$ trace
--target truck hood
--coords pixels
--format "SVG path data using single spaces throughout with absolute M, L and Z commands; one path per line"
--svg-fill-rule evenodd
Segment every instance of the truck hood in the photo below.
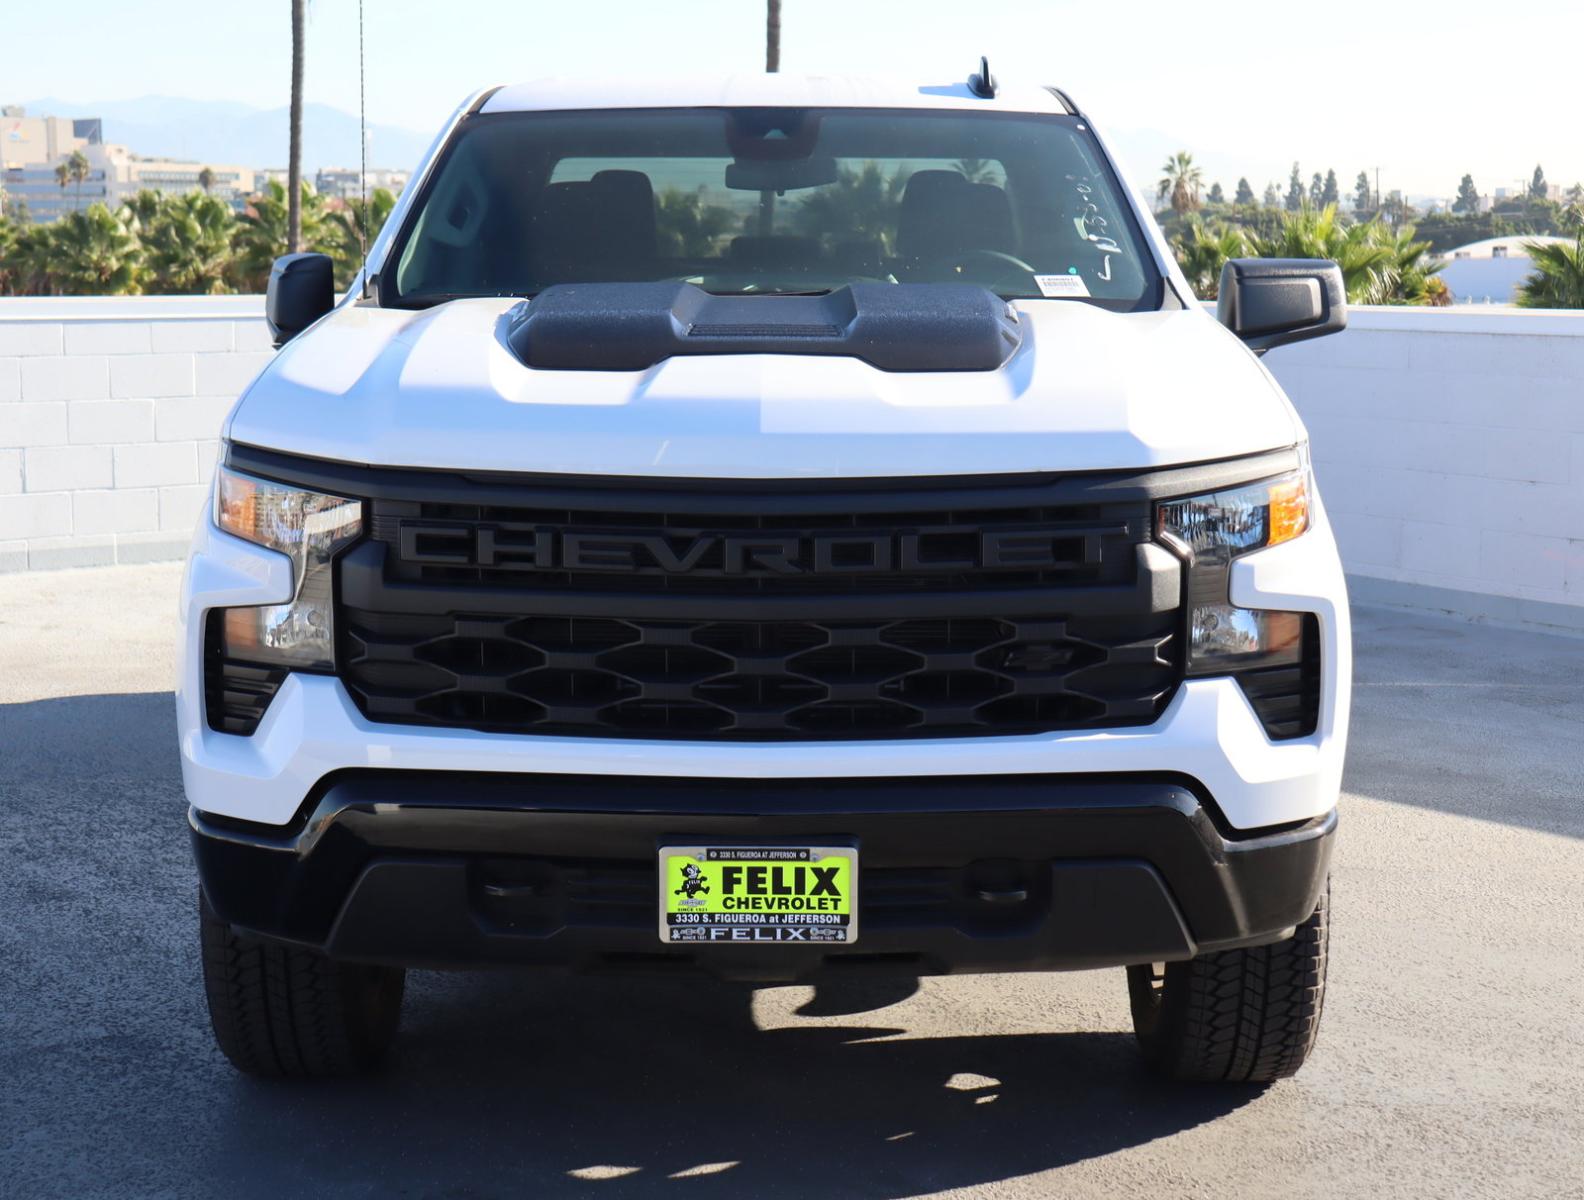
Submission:
M 411 311 L 345 304 L 283 350 L 250 387 L 228 422 L 228 437 L 255 446 L 334 460 L 381 465 L 505 471 L 705 478 L 874 477 L 1145 468 L 1225 458 L 1289 446 L 1303 437 L 1301 424 L 1269 373 L 1229 334 L 1200 309 L 1122 315 L 1070 300 L 1018 302 L 1023 343 L 999 371 L 888 373 L 853 358 L 763 354 L 672 357 L 644 371 L 537 370 L 524 365 L 506 344 L 506 325 L 519 300 L 485 298 Z

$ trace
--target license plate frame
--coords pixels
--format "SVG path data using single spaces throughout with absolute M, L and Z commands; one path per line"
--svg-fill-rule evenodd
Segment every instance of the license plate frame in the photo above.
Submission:
M 856 845 L 695 842 L 680 839 L 658 847 L 658 937 L 669 946 L 733 945 L 799 947 L 849 947 L 858 941 L 858 849 Z M 694 877 L 684 871 L 690 864 L 698 870 Z

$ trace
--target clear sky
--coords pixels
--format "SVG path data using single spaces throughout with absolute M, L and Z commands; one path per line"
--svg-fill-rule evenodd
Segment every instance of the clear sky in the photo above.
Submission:
M 1515 185 L 1540 161 L 1552 183 L 1584 180 L 1584 119 L 1576 62 L 1584 26 L 1584 0 L 1436 0 L 1435 4 L 1400 0 L 1225 0 L 1208 6 L 1152 0 L 784 0 L 783 70 L 882 73 L 931 81 L 964 78 L 984 52 L 999 75 L 1064 86 L 1114 135 L 1135 178 L 1149 178 L 1165 148 L 1189 148 L 1230 191 L 1240 173 L 1259 191 L 1301 159 L 1305 176 L 1334 165 L 1346 192 L 1361 168 L 1379 166 L 1384 189 L 1450 195 L 1466 170 L 1482 190 Z M 429 131 L 474 86 L 551 74 L 657 74 L 761 69 L 763 61 L 763 0 L 365 0 L 369 119 Z M 0 101 L 50 95 L 76 101 L 123 100 L 153 94 L 236 101 L 267 109 L 286 104 L 289 79 L 289 9 L 285 0 L 241 4 L 199 0 L 9 2 L 0 24 Z M 356 111 L 357 0 L 309 0 L 307 98 Z

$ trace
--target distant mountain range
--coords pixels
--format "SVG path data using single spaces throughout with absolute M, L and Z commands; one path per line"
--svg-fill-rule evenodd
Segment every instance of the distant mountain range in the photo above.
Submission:
M 29 116 L 102 117 L 105 142 L 123 144 L 139 155 L 262 168 L 286 166 L 288 151 L 288 109 L 259 110 L 236 102 L 206 101 L 149 95 L 135 100 L 82 102 L 47 97 L 23 102 Z M 358 116 L 321 104 L 304 105 L 303 167 L 308 176 L 321 167 L 355 167 L 359 162 Z M 415 168 L 433 135 L 388 125 L 370 124 L 369 168 Z

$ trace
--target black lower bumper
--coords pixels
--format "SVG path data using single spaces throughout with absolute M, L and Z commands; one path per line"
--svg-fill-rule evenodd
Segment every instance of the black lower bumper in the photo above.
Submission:
M 336 958 L 418 966 L 538 964 L 575 968 L 691 967 L 743 978 L 793 979 L 834 967 L 878 964 L 921 973 L 1071 969 L 1185 959 L 1205 951 L 1280 939 L 1310 914 L 1328 871 L 1336 814 L 1294 827 L 1235 837 L 1195 784 L 1175 777 L 1061 776 L 838 780 L 727 780 L 356 771 L 326 777 L 288 828 L 253 825 L 190 811 L 193 841 L 202 884 L 217 913 L 247 932 L 324 949 Z M 856 840 L 860 850 L 859 941 L 851 947 L 667 946 L 656 935 L 658 845 L 772 840 Z

